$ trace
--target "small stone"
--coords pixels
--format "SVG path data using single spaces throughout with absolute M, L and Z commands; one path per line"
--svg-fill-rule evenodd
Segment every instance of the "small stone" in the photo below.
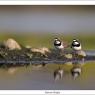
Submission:
M 81 57 L 86 57 L 86 55 L 85 51 L 81 50 L 79 51 L 77 51 L 77 55 Z
M 10 50 L 15 50 L 16 49 L 21 50 L 21 48 L 19 44 L 13 39 L 9 38 L 6 42 L 4 42 L 5 47 L 6 47 Z
M 28 46 L 24 46 L 26 47 L 24 48 L 31 49 L 31 46 L 27 45 Z
M 73 58 L 72 54 L 65 54 L 64 57 L 68 59 L 72 59 Z
M 37 48 L 31 49 L 32 52 L 36 52 L 40 53 L 44 55 L 46 55 L 46 53 L 50 53 L 50 50 L 48 48 L 44 47 L 42 48 Z

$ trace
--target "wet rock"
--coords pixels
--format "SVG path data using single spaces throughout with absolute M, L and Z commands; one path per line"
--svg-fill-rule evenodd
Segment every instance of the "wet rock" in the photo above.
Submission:
M 44 47 L 42 48 L 35 48 L 30 50 L 33 52 L 35 52 L 43 54 L 43 55 L 47 56 L 47 53 L 51 53 L 51 52 L 48 48 Z
M 0 48 L 3 49 L 1 48 L 5 49 L 6 48 L 3 42 L 1 43 L 0 44 Z
M 26 53 L 27 57 L 30 57 L 28 58 L 32 59 L 33 55 L 32 53 Z
M 31 46 L 27 45 L 28 46 L 24 46 L 26 47 L 24 48 L 31 49 Z
M 0 51 L 0 58 L 4 58 L 9 54 L 7 52 Z
M 76 54 L 80 57 L 86 57 L 86 55 L 85 51 L 81 50 L 79 51 L 77 51 Z
M 21 50 L 21 48 L 19 44 L 13 39 L 9 38 L 8 40 L 4 42 L 5 47 L 6 47 L 10 50 L 15 50 L 16 49 Z
M 68 59 L 72 59 L 73 58 L 72 54 L 65 54 L 64 57 Z
M 58 69 L 54 71 L 54 79 L 57 80 L 62 79 L 64 71 L 59 67 Z

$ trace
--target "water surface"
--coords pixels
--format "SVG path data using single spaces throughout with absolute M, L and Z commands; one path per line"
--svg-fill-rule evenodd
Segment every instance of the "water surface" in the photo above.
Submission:
M 26 68 L 27 67 L 21 67 L 17 68 L 16 72 L 13 74 L 8 73 L 6 70 L 1 69 L 0 72 L 0 90 L 4 89 L 5 90 L 44 90 L 42 89 L 49 90 L 77 90 L 77 89 L 80 90 L 85 90 L 89 89 L 94 90 L 95 88 L 94 82 L 95 80 L 95 74 L 94 76 L 95 68 L 95 64 L 94 64 L 95 62 L 89 62 L 89 63 L 84 65 L 82 68 L 82 75 L 75 80 L 74 81 L 71 75 L 70 71 L 72 67 L 73 66 L 64 65 L 60 65 L 65 72 L 63 76 L 63 79 L 56 81 L 54 79 L 53 74 L 54 70 L 58 68 L 59 66 L 58 64 L 54 64 L 46 65 L 46 66 L 41 68 L 37 68 L 30 66 Z

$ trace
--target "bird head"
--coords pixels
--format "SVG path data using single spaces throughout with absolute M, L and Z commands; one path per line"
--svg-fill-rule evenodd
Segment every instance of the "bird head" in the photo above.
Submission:
M 77 42 L 79 40 L 77 39 L 73 39 L 73 42 Z
M 59 38 L 54 38 L 55 41 L 59 40 Z

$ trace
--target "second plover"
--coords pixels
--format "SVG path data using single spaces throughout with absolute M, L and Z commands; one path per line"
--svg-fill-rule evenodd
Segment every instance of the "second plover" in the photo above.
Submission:
M 71 48 L 76 51 L 78 51 L 82 49 L 81 44 L 78 40 L 74 39 L 71 45 Z
M 81 58 L 84 63 L 84 57 L 86 57 L 86 55 L 85 51 L 82 50 L 82 48 L 81 44 L 78 40 L 74 39 L 71 45 L 71 47 L 74 51 L 74 57 L 77 58 Z

